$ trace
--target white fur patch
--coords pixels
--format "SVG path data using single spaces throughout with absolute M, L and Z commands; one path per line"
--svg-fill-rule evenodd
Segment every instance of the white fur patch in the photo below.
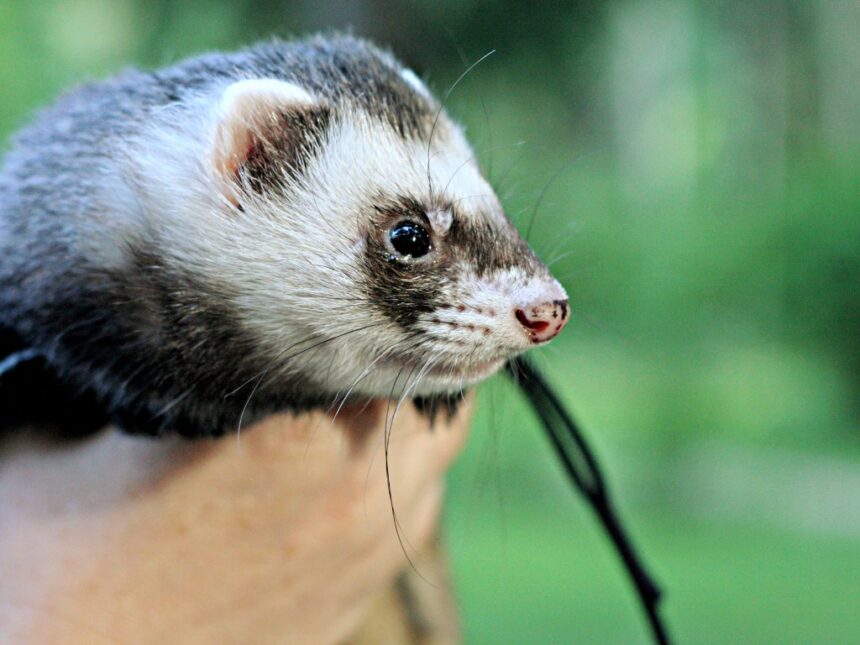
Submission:
M 308 105 L 315 103 L 313 97 L 304 89 L 292 83 L 275 79 L 257 78 L 238 81 L 228 86 L 223 93 L 220 105 L 223 112 L 228 115 L 247 113 L 267 106 L 271 108 L 303 104 Z
M 408 68 L 404 68 L 401 72 L 401 76 L 411 88 L 426 98 L 432 98 L 429 91 L 426 86 L 412 70 Z

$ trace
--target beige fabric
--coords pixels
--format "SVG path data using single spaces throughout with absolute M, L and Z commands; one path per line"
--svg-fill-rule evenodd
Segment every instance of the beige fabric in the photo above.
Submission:
M 72 447 L 39 445 L 21 435 L 0 450 L 0 643 L 225 643 L 456 642 L 456 622 L 440 555 L 435 544 L 445 471 L 463 445 L 469 405 L 464 406 L 451 425 L 439 423 L 433 431 L 410 404 L 400 410 L 391 435 L 389 460 L 393 493 L 403 538 L 419 572 L 437 586 L 426 585 L 407 564 L 393 527 L 386 485 L 382 435 L 387 404 L 378 402 L 366 409 L 343 411 L 336 423 L 324 414 L 273 417 L 237 435 L 210 442 L 156 441 L 106 432 Z M 397 610 L 413 612 L 398 622 Z
M 459 622 L 443 550 L 439 542 L 434 542 L 414 562 L 415 567 L 404 570 L 376 601 L 359 631 L 348 641 L 349 645 L 452 645 L 460 642 Z

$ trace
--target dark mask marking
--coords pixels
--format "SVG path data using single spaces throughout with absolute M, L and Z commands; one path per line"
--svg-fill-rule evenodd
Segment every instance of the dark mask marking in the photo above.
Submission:
M 548 275 L 547 270 L 528 245 L 518 234 L 511 223 L 496 224 L 475 216 L 467 218 L 454 212 L 451 228 L 445 236 L 434 238 L 434 250 L 426 261 L 403 261 L 392 253 L 383 241 L 392 225 L 405 219 L 422 223 L 429 227 L 426 207 L 408 196 L 386 200 L 382 197 L 371 218 L 364 255 L 361 260 L 369 300 L 390 319 L 407 328 L 415 324 L 422 313 L 429 313 L 440 308 L 449 307 L 446 288 L 456 285 L 461 267 L 467 266 L 473 269 L 479 278 L 514 267 L 520 267 L 526 275 Z
M 482 278 L 493 273 L 516 267 L 521 268 L 526 275 L 541 275 L 547 271 L 530 247 L 520 236 L 513 225 L 491 223 L 483 219 L 459 217 L 455 216 L 446 239 L 446 245 L 448 253 L 473 268 L 478 277 Z
M 377 235 L 371 234 L 368 238 L 364 254 L 360 261 L 365 278 L 366 291 L 370 302 L 388 318 L 407 328 L 414 324 L 422 313 L 429 313 L 438 308 L 442 301 L 442 285 L 446 278 L 444 267 L 431 267 L 426 263 L 404 262 L 396 258 Z

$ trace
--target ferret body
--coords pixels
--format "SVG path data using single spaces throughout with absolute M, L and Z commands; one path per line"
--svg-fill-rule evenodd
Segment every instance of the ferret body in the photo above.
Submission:
M 156 72 L 133 71 L 71 91 L 18 134 L 0 172 L 0 331 L 44 358 L 47 367 L 76 394 L 90 397 L 123 429 L 149 434 L 216 435 L 279 410 L 302 410 L 352 399 L 398 395 L 425 397 L 450 395 L 489 376 L 511 357 L 556 335 L 568 318 L 567 295 L 508 221 L 461 131 L 413 72 L 367 42 L 344 35 L 289 42 L 273 41 L 232 54 L 208 54 Z

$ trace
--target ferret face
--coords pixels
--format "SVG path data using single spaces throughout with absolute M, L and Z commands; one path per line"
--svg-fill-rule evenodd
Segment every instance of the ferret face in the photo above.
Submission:
M 383 98 L 368 104 L 351 94 L 327 94 L 314 87 L 270 79 L 244 79 L 225 88 L 215 113 L 210 155 L 220 221 L 230 223 L 230 246 L 218 249 L 219 274 L 233 280 L 238 308 L 269 360 L 272 377 L 301 375 L 336 392 L 366 396 L 419 395 L 453 392 L 490 376 L 511 357 L 557 336 L 569 317 L 568 296 L 505 216 L 496 195 L 481 174 L 461 132 L 412 73 L 389 64 L 387 77 L 374 79 Z
M 473 152 L 461 132 L 414 74 L 374 49 L 371 59 L 353 67 L 337 65 L 301 79 L 249 78 L 225 84 L 208 103 L 201 145 L 194 153 L 194 172 L 204 167 L 204 182 L 193 174 L 175 190 L 180 198 L 157 225 L 161 244 L 179 265 L 218 279 L 219 299 L 227 296 L 253 346 L 242 352 L 245 374 L 265 374 L 264 388 L 299 382 L 329 395 L 379 396 L 454 393 L 491 375 L 509 358 L 557 336 L 569 317 L 568 296 L 505 216 L 496 195 L 478 169 Z M 150 135 L 172 143 L 171 126 Z M 154 163 L 146 175 L 158 178 L 160 165 Z M 165 193 L 156 189 L 150 193 L 162 201 Z M 178 183 L 174 173 L 163 182 Z

